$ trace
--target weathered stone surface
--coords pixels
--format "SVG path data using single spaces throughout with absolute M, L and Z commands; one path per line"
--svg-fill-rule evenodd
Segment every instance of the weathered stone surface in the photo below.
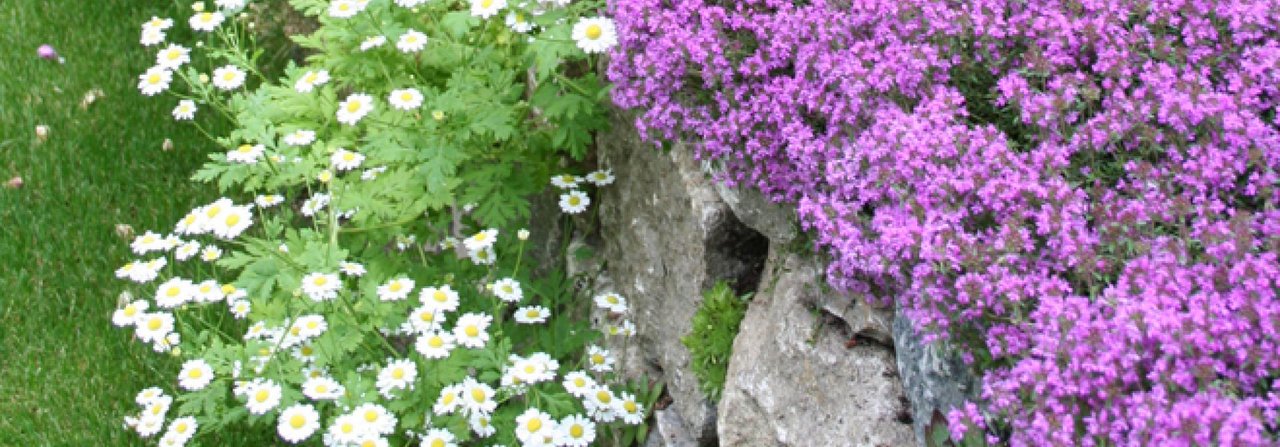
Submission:
M 706 176 L 685 148 L 679 146 L 666 153 L 640 140 L 625 118 L 616 120 L 613 131 L 598 138 L 600 165 L 614 169 L 617 179 L 614 185 L 601 189 L 599 213 L 603 258 L 615 291 L 627 297 L 638 333 L 632 340 L 642 358 L 619 358 L 630 365 L 645 365 L 650 377 L 662 379 L 673 401 L 669 408 L 680 417 L 697 443 L 714 442 L 715 407 L 705 399 L 690 368 L 690 354 L 679 340 L 690 331 L 692 318 L 702 300 L 702 293 L 720 279 L 729 280 L 739 291 L 755 289 L 769 241 L 740 223 L 717 193 L 713 181 Z
M 952 408 L 962 405 L 965 401 L 977 398 L 980 391 L 980 383 L 970 367 L 963 362 L 959 355 L 941 343 L 926 345 L 914 329 L 913 323 L 899 311 L 893 325 L 893 336 L 896 349 L 896 360 L 903 386 L 910 401 L 914 432 L 918 445 L 924 445 L 927 427 L 932 419 L 935 410 L 944 415 Z
M 822 289 L 823 268 L 812 256 L 772 251 L 765 275 L 737 335 L 719 410 L 718 431 L 721 445 L 744 446 L 904 446 L 913 444 L 912 426 L 907 422 L 903 389 L 898 381 L 892 348 L 877 341 L 887 335 L 890 313 L 863 304 L 860 300 Z M 833 303 L 850 303 L 838 307 Z
M 799 230 L 796 212 L 792 207 L 772 202 L 756 189 L 725 186 L 723 182 L 715 182 L 717 192 L 739 220 L 749 227 L 761 233 L 768 238 L 771 244 L 787 244 L 797 237 Z

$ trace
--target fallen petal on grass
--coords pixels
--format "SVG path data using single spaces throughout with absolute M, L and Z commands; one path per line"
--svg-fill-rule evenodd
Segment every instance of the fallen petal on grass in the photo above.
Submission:
M 115 232 L 116 236 L 123 240 L 128 241 L 132 240 L 135 234 L 134 230 L 132 226 L 128 224 L 116 224 L 115 227 Z
M 6 182 L 4 186 L 7 189 L 17 189 L 21 188 L 24 184 L 23 178 L 19 176 L 15 176 Z
M 42 143 L 46 141 L 49 136 L 50 130 L 49 126 L 41 124 L 35 127 L 35 133 L 37 142 Z

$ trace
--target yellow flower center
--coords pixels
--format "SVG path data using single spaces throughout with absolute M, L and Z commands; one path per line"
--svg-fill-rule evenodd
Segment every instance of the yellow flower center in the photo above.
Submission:
M 569 198 L 568 203 L 572 206 L 577 206 L 581 203 L 581 199 L 577 196 L 573 196 Z
M 148 321 L 148 329 L 155 331 L 160 329 L 163 324 L 160 318 L 154 318 Z
M 221 291 L 225 294 L 229 294 L 233 293 L 237 290 L 236 289 L 233 285 L 227 284 L 221 286 Z
M 318 79 L 318 74 L 314 72 L 312 72 L 307 74 L 304 78 L 304 82 L 309 83 L 315 83 Z
M 181 292 L 181 288 L 176 286 L 170 286 L 166 291 L 166 297 L 173 298 L 179 296 Z
M 161 81 L 161 76 L 157 74 L 152 74 L 148 76 L 147 81 L 150 84 L 159 84 Z
M 470 337 L 476 337 L 479 335 L 479 331 L 478 327 L 474 325 L 470 325 L 465 328 L 464 331 L 465 334 Z
M 208 12 L 203 12 L 205 13 L 201 13 L 199 17 L 199 21 L 207 23 L 213 21 L 213 14 Z
M 238 224 L 241 219 L 239 215 L 233 214 L 226 218 L 225 222 L 228 227 L 232 227 Z
M 199 379 L 203 376 L 203 372 L 200 369 L 196 368 L 197 369 L 193 369 L 188 373 L 189 378 L 195 379 Z
M 361 107 L 361 105 L 359 101 L 354 100 L 349 102 L 346 108 L 348 112 L 353 113 L 359 111 Z
M 441 303 L 446 302 L 448 298 L 446 293 L 442 292 L 444 291 L 437 290 L 433 295 L 434 300 Z
M 601 364 L 605 363 L 606 358 L 601 354 L 595 354 L 591 355 L 590 359 L 593 364 Z
M 569 434 L 574 438 L 581 438 L 584 434 L 584 427 L 580 424 L 575 424 L 570 427 Z
M 540 418 L 533 418 L 526 423 L 526 427 L 529 432 L 535 432 L 539 431 L 542 427 L 542 422 Z
M 538 311 L 536 310 L 528 310 L 526 314 L 527 317 L 533 319 L 531 318 L 536 318 L 540 315 Z
M 433 348 L 440 348 L 444 345 L 444 341 L 442 337 L 438 336 L 434 336 L 428 341 L 428 345 Z
M 514 293 L 514 292 L 513 288 L 509 285 L 504 285 L 502 289 L 503 289 L 504 292 L 509 294 Z
M 478 403 L 482 403 L 487 400 L 486 393 L 480 388 L 473 388 L 471 391 L 472 398 Z
M 234 81 L 237 77 L 237 73 L 233 71 L 228 71 L 223 75 L 223 79 L 227 81 Z
M 603 35 L 603 30 L 600 25 L 592 24 L 587 27 L 585 31 L 586 37 L 592 40 L 598 39 Z
M 313 329 L 311 330 L 317 329 L 318 325 L 319 324 L 315 321 L 309 321 L 306 326 L 309 329 Z
M 254 398 L 257 402 L 262 403 L 266 402 L 270 397 L 269 391 L 265 390 L 260 390 L 255 394 Z
M 295 429 L 299 429 L 303 427 L 306 423 L 306 419 L 303 415 L 295 414 L 289 420 L 289 425 Z
M 442 398 L 442 402 L 446 405 L 452 404 L 455 398 L 455 394 L 445 394 Z
M 389 287 L 390 292 L 399 292 L 403 288 L 401 283 L 397 281 L 396 282 L 392 282 Z
M 323 276 L 318 276 L 320 277 L 316 277 L 313 281 L 314 286 L 323 286 L 327 284 L 327 278 Z
M 597 400 L 602 403 L 606 404 L 610 403 L 612 399 L 612 395 L 607 391 L 602 390 L 597 392 Z
M 315 387 L 315 391 L 318 393 L 322 393 L 322 394 L 327 392 L 328 388 L 325 384 L 320 384 Z
M 376 442 L 370 439 L 362 442 L 361 447 L 376 447 Z
M 412 94 L 408 92 L 405 92 L 401 94 L 401 100 L 404 102 L 410 102 L 415 98 Z
M 445 447 L 446 443 L 442 439 L 436 438 L 438 439 L 433 440 L 431 444 L 431 447 Z
M 628 401 L 623 404 L 624 410 L 628 413 L 637 413 L 638 407 L 636 403 L 632 401 Z
M 181 54 L 179 51 L 175 50 L 170 50 L 172 51 L 167 52 L 166 58 L 169 60 L 176 60 L 180 58 Z
M 525 370 L 526 374 L 532 374 L 536 372 L 536 368 L 535 368 L 531 365 L 526 365 Z
M 125 316 L 130 317 L 134 316 L 137 312 L 137 308 L 132 303 L 124 308 L 123 312 Z
M 221 211 L 221 206 L 211 206 L 207 209 L 205 214 L 207 218 L 212 218 L 217 216 Z
M 189 426 L 184 422 L 177 424 L 174 428 L 175 431 L 179 433 L 184 433 L 188 430 Z
M 354 161 L 355 157 L 355 153 L 348 152 L 343 155 L 343 160 L 349 162 Z
M 342 3 L 338 5 L 338 9 L 343 12 L 350 10 L 350 4 L 346 3 Z
M 352 433 L 354 430 L 354 425 L 348 422 L 343 424 L 340 428 L 340 430 L 344 433 Z
M 367 410 L 364 415 L 365 421 L 371 423 L 377 421 L 379 416 L 375 410 Z
M 580 387 L 586 387 L 586 382 L 584 378 L 578 377 L 579 378 L 575 378 L 573 382 L 575 386 Z
M 392 377 L 398 380 L 402 380 L 403 379 L 405 375 L 404 371 L 400 368 L 396 368 L 392 373 Z
M 427 311 L 425 311 L 420 314 L 421 321 L 429 323 L 434 321 L 434 313 Z M 438 338 L 440 337 L 435 337 Z
M 291 335 L 296 336 L 300 335 L 301 328 L 295 326 L 290 329 L 290 331 Z
M 306 346 L 302 346 L 300 349 L 300 353 L 304 356 L 310 356 L 314 353 L 314 349 L 310 346 L 308 345 Z

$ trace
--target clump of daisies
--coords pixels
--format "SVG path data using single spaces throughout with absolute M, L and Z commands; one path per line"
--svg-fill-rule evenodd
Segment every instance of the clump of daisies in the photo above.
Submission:
M 209 111 L 229 117 L 237 128 L 214 140 L 218 147 L 193 179 L 215 184 L 226 196 L 192 208 L 170 227 L 125 234 L 132 257 L 114 272 L 124 286 L 110 322 L 158 352 L 177 358 L 176 368 L 139 393 L 124 425 L 149 443 L 165 446 L 195 444 L 214 430 L 261 431 L 271 444 L 340 446 L 453 445 L 471 442 L 548 446 L 582 446 L 634 439 L 643 428 L 651 392 L 623 381 L 618 359 L 601 337 L 633 335 L 624 298 L 595 300 L 611 311 L 617 327 L 592 328 L 569 283 L 534 275 L 524 249 L 543 235 L 510 226 L 525 216 L 527 197 L 546 188 L 545 178 L 526 178 L 525 172 L 548 172 L 568 157 L 581 161 L 606 112 L 595 100 L 605 88 L 593 78 L 563 69 L 563 64 L 582 62 L 618 43 L 613 21 L 593 14 L 604 9 L 603 0 L 471 0 L 452 2 L 334 0 L 304 9 L 318 20 L 326 44 L 315 49 L 321 64 L 286 67 L 282 73 L 262 73 L 243 38 L 255 13 L 246 0 L 196 1 L 182 17 L 152 19 L 143 24 L 139 42 L 154 52 L 154 65 L 141 71 L 137 83 L 141 95 L 172 99 L 172 117 L 184 125 L 201 126 Z M 615 181 L 611 170 L 552 177 L 565 214 L 587 213 L 594 193 Z M 195 35 L 195 43 L 170 41 L 170 35 Z M 509 48 L 480 57 L 476 48 Z M 514 88 L 487 90 L 497 80 Z M 454 63 L 460 52 L 469 63 Z

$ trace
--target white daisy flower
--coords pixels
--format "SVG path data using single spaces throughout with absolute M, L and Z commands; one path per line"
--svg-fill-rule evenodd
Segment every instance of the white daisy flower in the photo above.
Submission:
M 175 70 L 184 64 L 190 62 L 190 49 L 176 44 L 170 44 L 169 46 L 159 51 L 156 56 L 157 66 L 162 67 L 166 69 Z
M 451 414 L 457 410 L 463 404 L 461 395 L 463 389 L 462 384 L 453 384 L 442 389 L 440 394 L 433 406 L 433 412 L 437 415 L 442 415 Z
M 282 390 L 281 386 L 270 380 L 261 380 L 256 382 L 251 383 L 246 390 L 246 408 L 250 414 L 257 415 L 262 415 L 273 409 L 279 405 L 282 397 Z
M 598 186 L 606 186 L 611 184 L 614 182 L 615 178 L 611 170 L 598 170 L 591 173 L 586 176 L 587 181 Z
M 174 277 L 161 284 L 157 289 L 155 296 L 155 301 L 158 307 L 165 309 L 170 309 L 178 307 L 192 300 L 194 293 L 194 286 L 191 281 L 178 277 Z
M 190 120 L 194 119 L 195 112 L 198 110 L 195 102 L 191 100 L 181 100 L 172 112 L 172 114 L 176 120 Z
M 582 403 L 592 417 L 598 421 L 607 423 L 616 419 L 617 415 L 615 409 L 617 398 L 611 389 L 601 385 L 588 392 Z
M 133 325 L 137 322 L 140 316 L 144 315 L 151 304 L 145 300 L 136 300 L 114 311 L 112 317 L 112 324 L 118 327 L 123 327 Z
M 610 352 L 596 345 L 591 345 L 588 350 L 588 359 L 589 367 L 592 371 L 601 372 L 608 372 L 613 370 L 614 358 Z
M 506 25 L 515 32 L 520 33 L 529 33 L 533 28 L 533 24 L 527 20 L 527 18 L 523 12 L 519 11 L 510 11 L 507 15 L 505 21 Z
M 135 401 L 137 405 L 145 407 L 155 401 L 166 396 L 162 389 L 158 387 L 151 387 L 141 390 L 135 397 Z
M 219 247 L 211 245 L 207 245 L 202 250 L 200 256 L 201 260 L 205 262 L 213 262 L 221 258 L 223 252 Z
M 546 322 L 550 315 L 550 311 L 546 307 L 540 306 L 529 306 L 518 309 L 515 314 L 515 322 L 523 324 L 538 324 Z
M 334 419 L 328 430 L 327 439 L 331 439 L 334 445 L 354 445 L 371 432 L 369 426 L 361 422 L 358 416 L 354 414 L 345 414 Z
M 435 310 L 450 312 L 455 311 L 458 307 L 460 299 L 458 293 L 452 289 L 449 285 L 445 285 L 438 287 L 426 287 L 421 290 L 419 296 L 419 300 L 425 305 Z
M 386 37 L 381 35 L 377 36 L 371 36 L 365 39 L 361 44 L 359 48 L 362 52 L 370 50 L 384 45 L 387 41 Z
M 382 301 L 399 301 L 405 299 L 412 291 L 415 287 L 415 283 L 412 279 L 404 278 L 397 278 L 389 281 L 376 289 L 377 294 Z
M 255 198 L 255 204 L 260 208 L 270 208 L 283 203 L 284 197 L 280 195 L 269 194 L 267 195 L 260 195 Z
M 253 214 L 250 206 L 235 206 L 227 208 L 225 212 L 220 215 L 218 220 L 212 223 L 212 230 L 215 236 L 228 240 L 236 238 L 253 223 Z
M 471 14 L 474 16 L 487 19 L 496 15 L 499 11 L 507 6 L 507 0 L 471 0 Z
M 295 82 L 295 90 L 300 93 L 308 93 L 312 91 L 317 87 L 322 85 L 328 82 L 330 78 L 329 73 L 325 70 L 317 70 L 313 71 L 308 71 Z
M 391 362 L 379 372 L 376 384 L 380 394 L 389 399 L 392 397 L 391 392 L 397 390 L 402 390 L 411 388 L 417 378 L 417 366 L 412 360 L 406 359 L 402 359 Z
M 345 392 L 345 388 L 339 383 L 331 378 L 322 376 L 308 378 L 303 384 L 302 391 L 305 396 L 313 400 L 335 400 L 341 397 Z
M 229 300 L 228 305 L 230 313 L 237 319 L 242 319 L 246 318 L 251 309 L 251 303 L 247 300 L 240 299 L 236 300 Z
M 308 314 L 297 318 L 291 325 L 290 331 L 291 335 L 305 339 L 313 338 L 323 334 L 327 329 L 327 323 L 322 315 Z
M 497 240 L 498 230 L 493 228 L 491 228 L 476 233 L 463 241 L 464 245 L 468 251 L 474 251 L 483 250 L 492 247 Z
M 208 32 L 212 31 L 225 21 L 225 17 L 221 12 L 215 11 L 211 12 L 200 12 L 196 14 L 189 19 L 189 25 L 194 31 Z
M 301 208 L 301 213 L 305 216 L 310 217 L 315 215 L 326 207 L 330 200 L 330 195 L 322 193 L 318 193 L 305 200 Z
M 519 302 L 523 297 L 523 293 L 519 282 L 511 278 L 503 278 L 490 285 L 492 292 L 500 299 L 506 302 L 512 303 Z
M 458 344 L 468 348 L 479 349 L 483 348 L 490 338 L 487 329 L 492 320 L 491 316 L 486 314 L 472 313 L 467 313 L 460 317 L 452 332 Z
M 570 214 L 577 214 L 585 211 L 591 202 L 590 198 L 584 193 L 575 189 L 566 194 L 561 194 L 559 204 L 563 212 Z
M 491 416 L 489 414 L 481 413 L 472 413 L 469 418 L 469 424 L 473 433 L 475 433 L 478 437 L 485 438 L 489 437 L 496 433 L 496 428 L 492 424 Z
M 547 414 L 535 408 L 529 408 L 522 414 L 516 418 L 516 428 L 515 433 L 517 438 L 523 443 L 527 445 L 544 445 L 548 444 L 544 438 L 551 437 L 553 440 L 558 431 L 556 422 Z
M 480 413 L 491 414 L 496 408 L 498 403 L 495 398 L 496 392 L 493 388 L 486 384 L 478 381 L 471 377 L 467 377 L 461 385 L 461 395 L 468 410 L 473 413 Z
M 282 140 L 284 143 L 293 146 L 304 146 L 313 143 L 316 139 L 316 132 L 311 130 L 303 129 L 299 129 L 284 136 Z
M 180 446 L 184 445 L 188 441 L 195 435 L 198 427 L 198 423 L 194 417 L 188 416 L 175 418 L 170 424 L 164 438 L 170 438 Z M 160 445 L 163 446 L 166 444 L 162 441 Z
M 428 39 L 426 35 L 416 30 L 411 29 L 400 36 L 396 44 L 397 49 L 405 53 L 415 53 L 422 50 L 426 46 Z
M 443 311 L 439 311 L 428 305 L 424 305 L 413 310 L 407 322 L 412 332 L 421 333 L 425 333 L 439 329 L 446 319 Z
M 298 403 L 291 406 L 282 411 L 277 420 L 277 431 L 281 438 L 290 443 L 297 444 L 312 436 L 320 427 L 320 415 L 311 405 Z
M 212 82 L 214 86 L 222 90 L 232 90 L 241 87 L 244 83 L 246 79 L 246 72 L 243 70 L 233 65 L 227 65 L 222 67 L 215 69 L 213 73 Z
M 606 17 L 583 18 L 574 26 L 570 35 L 580 49 L 589 54 L 602 53 L 617 45 L 618 39 L 616 28 L 612 20 Z
M 594 441 L 596 434 L 594 422 L 584 416 L 575 414 L 566 417 L 558 423 L 559 433 L 557 438 L 556 445 L 570 447 L 587 447 Z
M 372 97 L 366 94 L 357 93 L 348 96 L 345 100 L 340 103 L 336 114 L 339 122 L 349 125 L 354 125 L 374 109 Z
M 172 80 L 172 72 L 162 67 L 152 67 L 143 74 L 139 76 L 139 82 L 138 87 L 142 94 L 146 96 L 153 96 L 167 90 Z
M 198 303 L 209 303 L 221 301 L 225 296 L 223 287 L 215 280 L 210 279 L 202 282 L 194 286 L 193 296 L 193 300 Z
M 407 88 L 394 90 L 389 94 L 388 101 L 393 108 L 407 111 L 416 109 L 422 105 L 424 97 L 421 92 L 413 88 Z
M 427 359 L 440 359 L 448 357 L 455 346 L 454 339 L 452 335 L 446 332 L 433 331 L 426 333 L 419 337 L 415 343 L 415 350 Z
M 358 263 L 350 262 L 341 262 L 339 265 L 340 272 L 345 275 L 355 277 L 361 277 L 367 272 L 364 266 Z
M 139 317 L 135 325 L 135 336 L 143 342 L 153 342 L 159 340 L 163 340 L 165 336 L 174 329 L 174 319 L 172 315 L 168 313 L 146 313 Z
M 253 164 L 260 160 L 266 149 L 265 146 L 260 144 L 256 145 L 242 144 L 235 149 L 227 152 L 226 157 L 227 161 L 248 164 Z
M 387 435 L 394 432 L 396 424 L 396 417 L 381 405 L 373 403 L 365 403 L 355 408 L 351 413 L 364 423 L 371 432 L 383 435 Z
M 424 447 L 457 447 L 456 439 L 452 433 L 447 430 L 435 428 L 427 431 L 423 436 L 420 445 Z
M 611 292 L 597 295 L 594 299 L 596 306 L 613 313 L 621 314 L 627 312 L 628 308 L 627 301 L 624 297 L 616 293 Z
M 330 161 L 335 170 L 342 171 L 349 171 L 357 168 L 362 164 L 365 159 L 364 155 L 357 152 L 351 151 L 344 148 L 339 148 L 330 156 Z
M 152 29 L 160 31 L 164 31 L 172 27 L 174 23 L 172 19 L 168 18 L 161 18 L 154 16 L 148 21 L 142 24 L 142 29 L 145 30 Z
M 328 12 L 331 17 L 344 19 L 353 17 L 363 9 L 357 1 L 353 0 L 334 0 L 330 5 Z
M 472 251 L 469 252 L 470 261 L 477 265 L 490 265 L 496 262 L 496 254 L 493 248 L 490 247 L 482 250 Z
M 573 189 L 577 187 L 581 181 L 580 178 L 571 174 L 561 174 L 551 178 L 550 182 L 554 186 L 561 189 Z
M 305 276 L 302 280 L 302 291 L 310 298 L 315 301 L 323 301 L 336 298 L 338 292 L 342 286 L 341 280 L 336 274 L 316 272 L 314 272 Z
M 212 368 L 208 363 L 201 359 L 194 359 L 188 361 L 183 364 L 178 376 L 179 386 L 183 389 L 189 391 L 195 391 L 203 389 L 214 379 L 214 373 Z
M 154 251 L 164 251 L 165 241 L 163 236 L 148 230 L 142 235 L 136 237 L 130 245 L 133 252 L 138 255 L 142 255 Z
M 165 420 L 163 416 L 156 417 L 147 415 L 139 419 L 135 429 L 139 435 L 144 438 L 150 437 L 158 433 L 162 429 Z
M 237 10 L 242 8 L 247 4 L 246 0 L 215 0 L 215 4 L 220 8 L 226 10 Z
M 579 398 L 583 398 L 593 391 L 597 385 L 596 381 L 584 371 L 576 371 L 565 374 L 565 378 L 562 382 L 563 387 L 572 395 Z
M 140 39 L 139 41 L 142 46 L 153 46 L 164 42 L 166 38 L 166 34 L 161 29 L 148 28 L 144 28 L 141 33 Z
M 644 410 L 636 399 L 634 395 L 626 392 L 620 392 L 615 402 L 614 412 L 626 423 L 632 425 L 637 425 L 643 423 L 645 414 Z

